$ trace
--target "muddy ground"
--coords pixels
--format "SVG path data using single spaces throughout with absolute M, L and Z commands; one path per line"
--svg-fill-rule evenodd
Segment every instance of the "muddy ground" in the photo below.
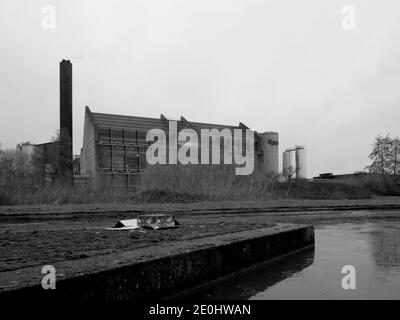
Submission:
M 311 224 L 315 225 L 351 221 L 364 221 L 369 219 L 400 218 L 400 198 L 371 199 L 370 200 L 320 201 L 240 202 L 235 202 L 180 204 L 156 204 L 133 206 L 128 205 L 37 207 L 0 207 L 0 279 L 5 272 L 28 267 L 52 264 L 62 261 L 76 261 L 77 266 L 87 258 L 101 257 L 114 253 L 168 245 L 172 247 L 187 240 L 202 238 L 229 233 L 268 227 L 277 222 Z M 131 231 L 127 230 L 112 231 L 105 228 L 114 226 L 118 220 L 133 218 L 141 211 L 148 212 L 174 212 L 177 219 L 181 224 L 180 228 L 156 231 L 142 230 Z M 365 209 L 369 204 L 374 210 Z M 375 210 L 378 206 L 383 206 L 381 210 Z M 340 211 L 336 208 L 345 205 Z
M 66 260 L 76 260 L 109 254 L 121 251 L 128 251 L 156 245 L 179 242 L 216 235 L 261 228 L 271 226 L 271 224 L 264 222 L 251 223 L 239 222 L 224 222 L 214 223 L 210 222 L 198 223 L 190 223 L 186 219 L 184 225 L 174 229 L 158 230 L 106 230 L 100 221 L 93 221 L 89 224 L 81 227 L 71 224 L 60 223 L 55 225 L 27 223 L 0 232 L 0 277 L 2 272 L 30 266 L 50 264 Z

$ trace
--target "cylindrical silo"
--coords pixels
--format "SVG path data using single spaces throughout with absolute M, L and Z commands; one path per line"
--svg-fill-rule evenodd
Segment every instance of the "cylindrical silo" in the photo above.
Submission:
M 282 155 L 282 170 L 284 174 L 286 173 L 289 168 L 290 164 L 290 153 L 288 151 L 284 151 Z
M 296 178 L 307 178 L 306 163 L 306 155 L 304 146 L 296 146 Z
M 261 149 L 263 152 L 263 156 L 264 172 L 268 173 L 272 172 L 278 174 L 279 172 L 279 134 L 276 132 L 265 132 L 260 134 L 261 138 Z
M 283 152 L 283 164 L 282 171 L 283 175 L 287 178 L 291 178 L 293 176 L 295 169 L 295 159 L 293 150 L 285 150 L 287 151 Z

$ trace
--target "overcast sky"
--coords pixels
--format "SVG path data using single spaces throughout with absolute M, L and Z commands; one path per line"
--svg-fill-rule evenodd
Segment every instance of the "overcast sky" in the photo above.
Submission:
M 256 131 L 277 131 L 280 135 L 280 151 L 301 143 L 307 147 L 308 173 L 310 177 L 322 172 L 349 173 L 362 169 L 369 163 L 368 154 L 375 135 L 390 133 L 394 136 L 400 135 L 400 2 L 396 0 L 341 1 L 301 0 L 174 0 L 78 1 L 0 0 L 0 141 L 3 148 L 15 148 L 16 144 L 25 141 L 39 143 L 48 141 L 58 128 L 59 96 L 59 61 L 65 57 L 73 62 L 74 153 L 78 154 L 82 144 L 84 109 L 86 104 L 95 112 L 157 117 L 162 113 L 174 120 L 182 115 L 190 121 L 236 124 L 240 121 Z M 356 30 L 342 29 L 343 6 L 351 4 L 356 8 Z M 55 6 L 55 29 L 42 29 L 44 5 Z

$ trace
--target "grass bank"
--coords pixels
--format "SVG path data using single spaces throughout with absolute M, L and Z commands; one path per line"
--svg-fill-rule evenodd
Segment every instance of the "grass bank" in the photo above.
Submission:
M 50 185 L 45 186 L 27 181 L 16 181 L 12 184 L 0 187 L 0 205 L 63 204 L 119 203 L 149 203 L 235 200 L 239 201 L 254 200 L 305 199 L 366 199 L 376 195 L 400 195 L 400 188 L 394 179 L 388 176 L 366 176 L 354 179 L 339 181 L 315 181 L 301 180 L 283 181 L 280 176 L 257 173 L 247 176 L 235 176 L 232 166 L 173 166 L 169 165 L 152 167 L 146 169 L 136 190 L 129 190 L 116 186 L 101 186 L 94 188 L 84 185 L 69 186 L 61 182 L 55 182 Z

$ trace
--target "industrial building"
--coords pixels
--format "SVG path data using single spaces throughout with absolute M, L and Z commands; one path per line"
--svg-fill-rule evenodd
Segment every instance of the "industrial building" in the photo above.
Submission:
M 295 178 L 299 179 L 300 178 L 307 178 L 306 167 L 306 155 L 304 146 L 294 146 L 296 147 L 287 149 L 283 152 L 282 159 L 283 163 L 282 164 L 282 168 L 283 176 L 288 179 Z
M 17 153 L 22 162 L 31 160 L 34 153 L 41 156 L 46 173 L 52 179 L 57 176 L 76 183 L 88 182 L 95 186 L 103 183 L 107 185 L 127 186 L 128 187 L 137 185 L 141 175 L 148 164 L 146 158 L 146 151 L 152 142 L 146 141 L 146 133 L 152 129 L 161 129 L 167 132 L 169 128 L 169 120 L 162 113 L 159 118 L 152 118 L 99 113 L 92 112 L 87 106 L 85 111 L 83 143 L 80 156 L 73 156 L 73 143 L 72 66 L 70 60 L 61 60 L 60 65 L 60 128 L 60 134 L 59 141 L 46 143 L 38 145 L 30 144 L 22 144 L 17 147 Z M 279 135 L 275 132 L 269 132 L 259 133 L 254 130 L 254 169 L 265 172 L 279 174 Z M 203 129 L 231 130 L 240 129 L 244 132 L 248 127 L 241 122 L 236 126 L 194 122 L 181 117 L 177 122 L 177 130 L 190 129 L 199 132 Z M 246 152 L 245 148 L 246 142 L 243 137 L 242 153 Z M 221 154 L 224 147 L 221 138 Z
M 85 112 L 83 146 L 81 152 L 81 174 L 88 176 L 91 184 L 96 185 L 103 183 L 108 185 L 129 186 L 135 185 L 147 164 L 146 157 L 146 151 L 150 144 L 146 139 L 147 132 L 151 129 L 161 129 L 167 132 L 169 127 L 169 121 L 163 114 L 158 118 L 150 118 L 99 113 L 92 112 L 87 106 Z M 260 134 L 254 131 L 254 143 L 255 165 L 256 170 L 278 173 L 279 169 L 279 137 L 277 132 L 265 132 Z M 249 129 L 242 122 L 237 126 L 230 126 L 206 123 L 192 122 L 182 117 L 177 121 L 178 131 L 187 128 L 198 132 L 202 129 L 215 129 L 219 130 L 226 129 Z

